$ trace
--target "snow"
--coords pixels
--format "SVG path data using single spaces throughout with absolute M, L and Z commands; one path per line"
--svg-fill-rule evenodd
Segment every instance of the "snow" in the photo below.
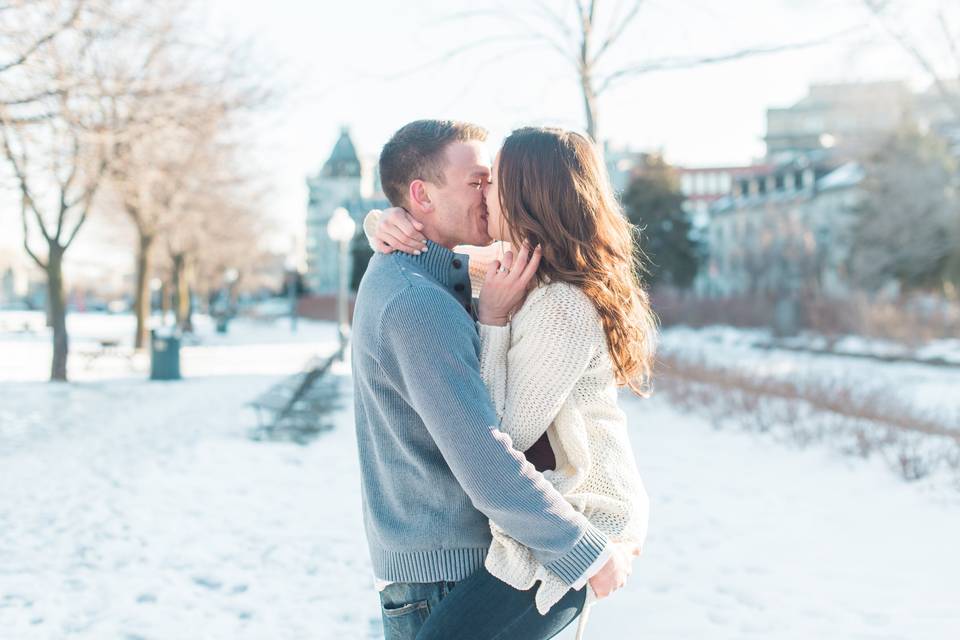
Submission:
M 44 383 L 49 347 L 45 334 L 0 333 L 0 633 L 1 638 L 160 639 L 185 637 L 220 639 L 381 638 L 379 613 L 362 526 L 348 366 L 335 368 L 345 405 L 333 418 L 335 428 L 306 446 L 250 440 L 254 417 L 243 405 L 283 375 L 297 371 L 312 355 L 335 350 L 335 326 L 302 321 L 295 336 L 284 321 L 265 325 L 237 320 L 223 337 L 201 318 L 198 342 L 183 347 L 183 381 L 148 382 L 143 362 L 98 361 L 90 368 L 76 366 L 71 384 Z M 792 449 L 767 437 L 734 430 L 716 430 L 703 420 L 677 412 L 661 399 L 642 400 L 624 396 L 637 458 L 652 500 L 651 534 L 628 586 L 593 609 L 587 638 L 873 638 L 948 639 L 960 628 L 960 553 L 960 496 L 901 481 L 878 461 L 843 457 L 824 447 Z M 128 316 L 73 315 L 77 343 L 109 334 L 127 338 L 133 327 Z M 573 639 L 572 628 L 559 637 Z
M 660 352 L 715 366 L 749 371 L 758 376 L 800 382 L 821 386 L 827 381 L 833 381 L 842 386 L 851 386 L 864 394 L 879 393 L 916 408 L 921 412 L 945 416 L 944 423 L 960 429 L 960 366 L 936 366 L 912 362 L 885 362 L 868 359 L 792 351 L 766 346 L 771 344 L 768 332 L 761 330 L 746 330 L 727 327 L 710 327 L 702 329 L 672 327 L 661 334 Z M 849 338 L 846 344 L 848 349 L 863 353 L 868 346 L 875 352 L 880 350 L 875 341 Z M 806 336 L 794 346 L 802 344 L 817 348 L 815 337 Z
M 844 188 L 858 185 L 865 178 L 865 171 L 859 163 L 851 161 L 840 166 L 828 174 L 820 178 L 817 182 L 817 188 L 822 191 L 837 188 Z

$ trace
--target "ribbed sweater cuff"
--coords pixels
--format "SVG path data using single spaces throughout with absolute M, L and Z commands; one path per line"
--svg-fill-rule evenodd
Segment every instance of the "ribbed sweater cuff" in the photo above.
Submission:
M 568 585 L 574 584 L 581 575 L 588 570 L 607 545 L 608 541 L 605 535 L 592 525 L 588 525 L 588 527 L 578 542 L 567 554 L 544 566 L 560 577 Z
M 477 324 L 480 337 L 483 342 L 486 352 L 493 354 L 499 354 L 504 353 L 509 349 L 511 338 L 511 326 L 509 323 L 503 326 L 489 325 L 478 322 Z
M 369 245 L 372 250 L 376 252 L 377 248 L 374 243 L 374 239 L 377 231 L 382 213 L 382 211 L 378 209 L 371 209 L 365 217 L 363 223 L 363 229 Z

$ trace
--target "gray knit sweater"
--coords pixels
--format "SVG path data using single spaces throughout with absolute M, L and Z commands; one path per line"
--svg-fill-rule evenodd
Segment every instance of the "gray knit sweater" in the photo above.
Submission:
M 360 464 L 364 522 L 375 576 L 383 580 L 406 582 L 460 581 L 482 566 L 491 541 L 488 518 L 532 551 L 540 563 L 571 585 L 593 564 L 608 543 L 606 537 L 569 504 L 513 446 L 510 437 L 499 430 L 497 417 L 479 372 L 479 339 L 472 314 L 468 258 L 431 242 L 421 256 L 375 254 L 357 292 L 352 349 L 356 426 Z

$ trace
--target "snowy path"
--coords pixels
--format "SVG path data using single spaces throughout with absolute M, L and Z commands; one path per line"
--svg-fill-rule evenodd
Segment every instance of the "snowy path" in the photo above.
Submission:
M 358 476 L 350 406 L 337 417 L 337 428 L 306 447 L 249 441 L 245 436 L 253 417 L 241 405 L 284 371 L 296 370 L 312 349 L 279 343 L 252 356 L 249 346 L 197 347 L 192 356 L 195 375 L 180 383 L 152 383 L 133 379 L 53 386 L 40 382 L 3 382 L 0 393 L 0 639 L 73 638 L 347 639 L 380 637 L 378 603 L 372 585 L 359 508 Z M 840 457 L 818 446 L 802 452 L 747 433 L 714 430 L 703 421 L 673 412 L 661 402 L 626 399 L 638 460 L 653 501 L 650 540 L 627 588 L 595 607 L 587 638 L 799 638 L 949 640 L 960 630 L 960 499 L 900 480 L 881 464 Z
M 738 431 L 715 431 L 704 422 L 674 413 L 657 401 L 626 401 L 634 423 L 634 447 L 652 500 L 651 531 L 644 557 L 636 563 L 631 583 L 612 598 L 598 604 L 590 619 L 591 638 L 750 638 L 862 638 L 951 640 L 960 628 L 960 500 L 902 482 L 882 464 L 840 457 L 817 446 L 806 451 L 791 450 L 766 438 Z

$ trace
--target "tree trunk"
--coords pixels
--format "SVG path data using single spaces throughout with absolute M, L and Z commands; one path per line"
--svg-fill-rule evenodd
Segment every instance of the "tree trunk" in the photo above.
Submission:
M 161 324 L 166 327 L 167 317 L 171 310 L 171 303 L 172 291 L 173 289 L 170 281 L 164 281 L 161 286 L 160 291 L 161 317 Z
M 598 126 L 597 97 L 593 89 L 592 80 L 588 72 L 581 73 L 581 85 L 584 102 L 586 125 L 587 132 L 593 141 L 598 145 L 600 144 L 598 137 Z
M 595 91 L 593 74 L 594 68 L 590 53 L 593 23 L 593 6 L 592 4 L 588 15 L 581 15 L 581 31 L 582 39 L 580 43 L 578 66 L 582 95 L 584 102 L 586 126 L 587 132 L 595 144 L 599 145 L 597 115 L 597 96 Z
M 185 326 L 185 331 L 193 332 L 194 328 L 192 323 L 192 319 L 194 310 L 193 297 L 193 289 L 188 285 L 187 289 L 188 293 L 188 301 L 186 313 Z
M 53 244 L 50 248 L 46 272 L 48 284 L 48 295 L 51 325 L 53 330 L 53 356 L 51 370 L 51 381 L 67 381 L 68 337 L 66 323 L 66 305 L 62 271 L 63 249 Z
M 151 310 L 150 270 L 150 260 L 153 244 L 153 236 L 140 235 L 136 261 L 135 292 L 134 308 L 136 319 L 136 331 L 134 341 L 134 346 L 137 350 L 144 348 L 148 341 L 149 335 L 149 322 Z
M 185 254 L 180 253 L 173 256 L 173 268 L 174 308 L 177 326 L 184 332 L 192 331 L 190 324 L 190 301 L 189 278 L 189 266 L 186 259 Z

